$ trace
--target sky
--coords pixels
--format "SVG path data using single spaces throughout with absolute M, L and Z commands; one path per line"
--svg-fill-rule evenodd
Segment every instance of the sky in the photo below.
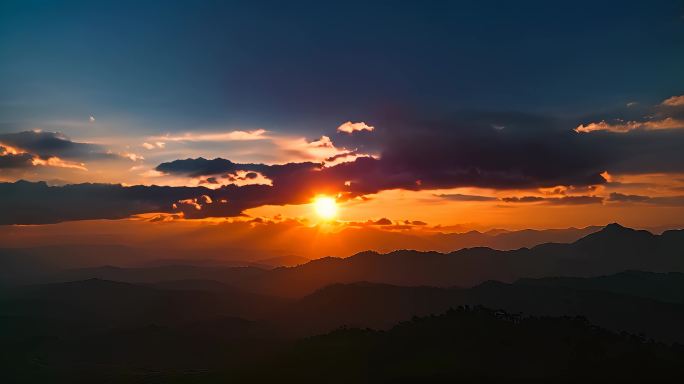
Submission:
M 0 225 L 40 225 L 102 219 L 166 221 L 263 220 L 270 223 L 298 223 L 304 227 L 325 223 L 332 228 L 383 221 L 388 230 L 464 231 L 469 230 L 579 227 L 617 222 L 636 227 L 682 226 L 684 213 L 684 7 L 683 1 L 616 2 L 370 1 L 319 2 L 143 1 L 5 1 L 0 4 L 0 158 Z M 338 212 L 332 220 L 316 214 L 316 197 L 335 198 Z

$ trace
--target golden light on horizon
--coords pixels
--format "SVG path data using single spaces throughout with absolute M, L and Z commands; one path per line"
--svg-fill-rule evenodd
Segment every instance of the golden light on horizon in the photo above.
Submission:
M 325 220 L 331 220 L 336 216 L 337 212 L 337 205 L 336 201 L 333 197 L 323 196 L 317 196 L 313 202 L 313 206 L 316 213 L 319 217 Z

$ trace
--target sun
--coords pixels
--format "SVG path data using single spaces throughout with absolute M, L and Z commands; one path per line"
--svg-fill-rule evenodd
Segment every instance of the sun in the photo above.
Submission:
M 334 218 L 337 213 L 337 204 L 335 199 L 331 197 L 325 196 L 318 196 L 314 199 L 313 204 L 316 214 L 321 218 L 325 220 L 329 220 Z

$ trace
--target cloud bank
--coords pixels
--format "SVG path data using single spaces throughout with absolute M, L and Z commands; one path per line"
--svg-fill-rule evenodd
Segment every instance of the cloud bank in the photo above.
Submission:
M 604 130 L 585 134 L 568 129 L 568 121 L 520 113 L 462 112 L 452 116 L 428 119 L 402 114 L 383 122 L 386 128 L 373 131 L 372 144 L 379 156 L 363 155 L 354 149 L 362 146 L 367 138 L 353 135 L 343 135 L 347 140 L 344 147 L 337 148 L 330 137 L 299 143 L 311 150 L 331 151 L 331 156 L 316 156 L 317 160 L 276 164 L 235 162 L 225 158 L 192 158 L 161 162 L 153 171 L 156 175 L 199 180 L 194 187 L 123 186 L 114 184 L 81 184 L 61 188 L 37 184 L 3 184 L 5 223 L 27 223 L 50 222 L 80 218 L 116 218 L 143 212 L 183 213 L 186 218 L 220 217 L 240 215 L 245 210 L 265 205 L 304 204 L 317 194 L 333 195 L 343 200 L 394 189 L 418 191 L 470 187 L 500 190 L 529 190 L 562 186 L 567 191 L 594 191 L 593 186 L 607 184 L 605 173 L 625 174 L 684 172 L 684 129 L 636 130 L 618 134 Z M 75 142 L 51 133 L 26 133 L 0 136 L 11 147 L 25 148 L 37 156 L 59 156 L 69 160 L 113 156 L 95 145 Z M 594 204 L 603 202 L 602 197 L 591 194 L 573 196 L 551 197 L 530 196 L 502 198 L 503 203 L 542 203 L 552 205 Z M 15 150 L 4 149 L 0 167 L 25 166 L 33 159 Z M 494 201 L 486 197 L 448 194 L 441 197 L 454 201 Z M 493 124 L 507 127 L 500 130 L 491 128 Z

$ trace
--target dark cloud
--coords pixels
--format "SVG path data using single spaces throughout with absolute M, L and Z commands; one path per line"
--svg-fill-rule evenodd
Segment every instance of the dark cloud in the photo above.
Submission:
M 41 158 L 59 157 L 63 159 L 79 161 L 111 159 L 119 159 L 119 155 L 107 152 L 102 146 L 95 144 L 76 142 L 61 134 L 56 132 L 32 131 L 25 131 L 16 133 L 0 134 L 0 142 L 23 150 Z
M 547 197 L 530 196 L 516 197 L 505 197 L 500 200 L 507 203 L 543 203 L 555 205 L 576 205 L 595 204 L 599 204 L 603 202 L 603 198 L 599 196 L 593 196 L 584 195 L 580 196 Z
M 671 196 L 653 197 L 641 195 L 626 194 L 616 193 L 611 193 L 607 200 L 612 202 L 633 203 L 639 203 L 655 205 L 670 206 L 680 206 L 684 205 L 684 196 Z
M 32 224 L 53 223 L 72 220 L 95 219 L 118 219 L 145 212 L 173 212 L 172 205 L 175 201 L 191 197 L 201 196 L 207 189 L 202 187 L 174 187 L 140 186 L 127 187 L 113 184 L 83 184 L 59 186 L 49 186 L 43 182 L 18 181 L 14 183 L 0 183 L 0 212 L 0 224 Z
M 235 163 L 229 160 L 221 158 L 210 159 L 201 158 L 176 160 L 159 164 L 155 169 L 160 172 L 167 174 L 171 174 L 192 177 L 219 175 L 241 171 L 247 171 L 248 173 L 254 173 L 254 176 L 247 176 L 252 178 L 256 177 L 256 171 L 269 178 L 275 178 L 284 174 L 294 173 L 321 168 L 320 164 L 310 162 L 296 163 L 290 163 L 278 165 L 272 165 L 249 163 Z
M 638 131 L 623 133 L 604 132 L 574 133 L 572 122 L 517 113 L 459 113 L 456 117 L 427 120 L 394 117 L 375 124 L 378 128 L 372 133 L 381 157 L 362 157 L 332 166 L 311 162 L 279 164 L 237 163 L 220 158 L 210 160 L 203 158 L 177 160 L 159 164 L 155 170 L 168 174 L 203 178 L 208 184 L 242 170 L 248 179 L 258 173 L 272 181 L 272 185 L 227 185 L 217 189 L 100 185 L 89 184 L 63 187 L 31 186 L 5 185 L 3 208 L 10 212 L 2 218 L 4 223 L 50 222 L 83 218 L 115 218 L 143 212 L 182 212 L 188 217 L 234 216 L 257 206 L 307 203 L 316 194 L 336 195 L 343 199 L 367 195 L 390 189 L 422 190 L 459 187 L 481 187 L 505 190 L 566 186 L 568 191 L 586 191 L 587 195 L 569 195 L 561 197 L 530 196 L 502 198 L 505 203 L 541 203 L 554 205 L 595 204 L 603 202 L 601 197 L 590 195 L 594 185 L 607 183 L 600 173 L 684 172 L 684 130 Z M 102 149 L 89 144 L 75 143 L 50 133 L 44 134 L 33 132 L 1 136 L 13 140 L 10 145 L 60 156 L 96 156 Z M 459 201 L 490 201 L 490 197 L 447 194 L 441 198 Z M 672 200 L 648 200 L 652 203 L 672 204 Z M 22 164 L 26 159 L 4 160 Z M 210 201 L 198 200 L 201 196 L 209 197 Z M 25 196 L 15 191 L 27 189 Z M 349 141 L 349 148 L 360 147 Z M 5 198 L 8 193 L 15 195 L 13 199 Z M 493 124 L 506 129 L 493 129 Z
M 573 130 L 574 122 L 518 113 L 460 113 L 455 117 L 446 119 L 420 120 L 396 117 L 376 126 L 382 127 L 373 132 L 380 154 L 380 158 L 364 157 L 329 167 L 313 162 L 276 165 L 234 163 L 226 159 L 185 159 L 160 164 L 156 169 L 161 172 L 192 177 L 217 175 L 239 171 L 259 172 L 272 181 L 272 187 L 263 187 L 253 200 L 247 195 L 240 203 L 245 207 L 253 207 L 261 203 L 280 204 L 305 202 L 317 193 L 341 194 L 342 198 L 367 195 L 390 189 L 418 190 L 460 187 L 480 187 L 498 189 L 520 189 L 563 186 L 565 192 L 593 192 L 595 185 L 607 183 L 600 173 L 606 171 L 620 173 L 665 172 L 684 171 L 684 131 L 672 130 L 621 133 L 605 132 L 578 133 Z M 541 202 L 555 205 L 594 204 L 603 202 L 601 197 L 590 195 L 568 195 L 561 197 L 543 197 L 531 196 L 501 199 L 510 203 Z M 439 197 L 456 201 L 495 201 L 492 197 L 446 194 Z M 351 147 L 359 147 L 353 142 L 346 142 Z M 493 124 L 506 129 L 492 129 Z
M 534 203 L 538 202 L 545 201 L 545 198 L 536 196 L 526 196 L 522 197 L 505 197 L 501 199 L 503 202 L 512 203 Z
M 160 164 L 156 169 L 161 172 L 191 176 L 212 175 L 239 170 L 260 172 L 270 179 L 277 178 L 282 185 L 290 176 L 289 171 L 309 173 L 308 177 L 319 180 L 352 181 L 351 191 L 372 193 L 383 189 L 400 188 L 412 190 L 460 187 L 465 186 L 504 189 L 551 187 L 561 185 L 578 189 L 607 182 L 600 174 L 605 171 L 617 173 L 684 172 L 684 130 L 640 131 L 619 134 L 610 132 L 577 133 L 573 131 L 574 122 L 518 113 L 460 113 L 456 118 L 426 121 L 394 118 L 385 122 L 386 129 L 378 128 L 374 133 L 379 147 L 380 159 L 364 158 L 326 168 L 314 163 L 290 164 L 282 166 L 271 166 L 260 164 L 237 164 L 225 159 L 189 159 Z M 506 126 L 503 130 L 492 129 L 492 124 Z M 356 143 L 351 142 L 346 145 L 357 147 Z
M 370 223 L 373 225 L 383 225 L 381 226 L 391 225 L 393 224 L 392 221 L 386 218 L 382 218 Z
M 194 159 L 173 160 L 175 161 L 159 164 L 156 168 L 157 171 L 169 174 L 178 174 L 193 177 L 212 175 L 216 175 L 226 173 L 232 173 L 239 170 L 252 171 L 256 170 L 260 172 L 268 166 L 257 164 L 237 164 L 226 159 L 218 158 L 210 160 L 201 157 Z
M 2 146 L 0 146 L 0 169 L 20 169 L 32 167 L 33 165 L 32 161 L 34 158 L 31 154 L 25 153 L 15 154 L 7 153 L 3 153 L 4 151 Z
M 470 201 L 477 202 L 490 201 L 494 201 L 499 200 L 495 197 L 485 196 L 474 195 L 460 194 L 438 194 L 434 196 L 436 196 L 446 200 L 455 201 Z
M 216 177 L 208 177 L 208 178 L 199 182 L 201 184 L 219 184 L 219 182 Z
M 148 212 L 183 213 L 188 218 L 225 217 L 237 216 L 247 209 L 269 204 L 276 205 L 305 203 L 309 201 L 310 196 L 295 188 L 275 189 L 283 193 L 274 193 L 274 189 L 267 185 L 223 186 L 214 190 L 203 187 L 133 186 L 128 187 L 117 184 L 80 184 L 60 186 L 49 186 L 44 182 L 33 183 L 21 180 L 14 183 L 0 183 L 0 224 L 40 224 L 74 220 L 97 219 L 117 219 Z

